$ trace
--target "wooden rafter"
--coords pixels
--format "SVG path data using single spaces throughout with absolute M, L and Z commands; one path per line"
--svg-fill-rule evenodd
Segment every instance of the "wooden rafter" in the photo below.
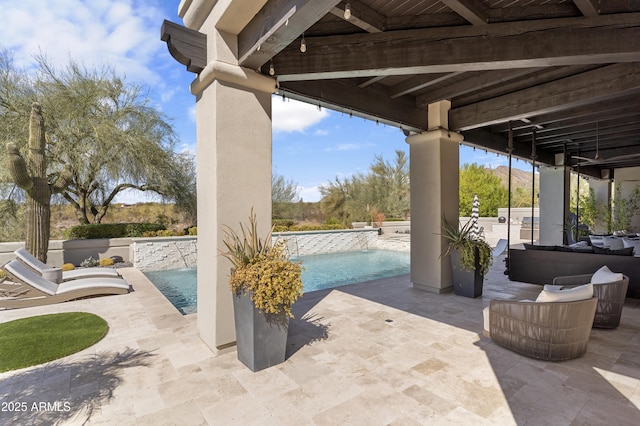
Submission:
M 626 62 L 640 61 L 640 14 L 630 14 L 506 23 L 478 26 L 471 26 L 401 31 L 372 34 L 357 34 L 316 38 L 307 42 L 314 45 L 302 56 L 294 45 L 284 50 L 274 59 L 280 81 L 286 81 L 360 77 L 384 75 L 400 75 L 536 67 L 545 66 Z
M 451 110 L 449 114 L 449 122 L 452 129 L 459 130 L 465 130 L 551 112 L 578 106 L 591 102 L 610 99 L 630 90 L 640 90 L 640 63 L 621 63 L 604 67 L 588 72 L 532 87 L 495 98 Z
M 404 125 L 411 128 L 427 130 L 427 113 L 426 109 L 417 108 L 410 97 L 394 99 L 389 99 L 385 91 L 372 90 L 371 85 L 367 90 L 343 81 L 323 80 L 325 81 L 293 82 L 280 83 L 280 89 L 300 95 L 299 99 L 305 99 L 309 101 L 322 100 L 343 110 L 361 113 L 367 112 L 366 117 L 374 119 L 379 118 L 386 121 Z
M 390 90 L 389 95 L 391 99 L 401 96 L 426 88 L 450 79 L 458 75 L 462 74 L 462 72 L 454 72 L 452 73 L 432 74 L 416 76 L 395 85 Z
M 257 69 L 295 40 L 307 29 L 330 11 L 341 0 L 269 0 L 260 11 L 238 35 L 238 56 L 240 65 L 248 68 Z
M 573 0 L 576 5 L 584 16 L 597 16 L 599 13 L 596 3 L 598 1 L 590 0 Z
M 381 14 L 362 3 L 356 0 L 350 0 L 349 2 L 351 16 L 348 22 L 370 33 L 384 32 L 385 28 L 385 16 Z M 341 1 L 339 4 L 331 9 L 330 13 L 340 18 L 344 19 L 344 14 L 347 1 Z
M 484 25 L 489 23 L 489 17 L 488 10 L 477 1 L 475 0 L 441 0 L 441 2 L 445 4 L 472 24 L 477 25 Z

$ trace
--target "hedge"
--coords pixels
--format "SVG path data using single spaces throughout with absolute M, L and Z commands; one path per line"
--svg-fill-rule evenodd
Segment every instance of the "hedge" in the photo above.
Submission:
M 112 224 L 97 224 L 79 225 L 71 228 L 66 231 L 66 235 L 67 239 L 89 239 L 112 238 L 142 237 L 144 232 L 153 231 L 155 232 L 166 229 L 164 225 L 153 223 L 116 223 Z

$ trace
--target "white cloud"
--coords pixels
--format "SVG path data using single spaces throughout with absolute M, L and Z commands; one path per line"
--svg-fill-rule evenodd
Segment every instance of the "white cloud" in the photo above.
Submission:
M 192 105 L 188 110 L 188 116 L 190 120 L 194 123 L 196 123 L 196 105 Z
M 29 68 L 34 65 L 34 56 L 43 53 L 51 64 L 57 67 L 65 66 L 70 59 L 90 67 L 108 64 L 114 67 L 117 73 L 148 84 L 159 83 L 162 77 L 150 67 L 151 62 L 158 56 L 164 47 L 159 38 L 159 30 L 163 17 L 163 12 L 152 4 L 145 1 L 115 0 L 58 0 L 51 2 L 40 0 L 22 0 L 12 3 L 10 7 L 3 10 L 3 23 L 0 27 L 0 44 L 12 52 L 17 66 Z
M 376 145 L 372 143 L 363 143 L 359 144 L 353 143 L 341 143 L 331 147 L 325 148 L 325 152 L 340 152 L 353 151 L 357 151 L 369 148 Z
M 319 110 L 317 106 L 293 100 L 288 100 L 284 101 L 274 96 L 272 99 L 272 128 L 274 133 L 283 132 L 287 133 L 296 132 L 305 132 L 306 129 L 318 123 L 329 116 L 329 112 L 324 108 Z
M 322 197 L 318 186 L 308 187 L 300 187 L 299 185 L 298 189 L 300 198 L 305 202 L 315 202 L 320 201 L 321 197 Z

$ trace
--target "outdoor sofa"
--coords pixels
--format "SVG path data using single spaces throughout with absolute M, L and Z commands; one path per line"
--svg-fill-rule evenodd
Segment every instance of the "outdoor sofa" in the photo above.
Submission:
M 640 299 L 640 256 L 609 254 L 598 254 L 591 252 L 569 251 L 566 246 L 535 246 L 535 249 L 528 245 L 529 249 L 511 249 L 508 254 L 508 264 L 509 280 L 537 284 L 552 284 L 556 277 L 575 275 L 593 274 L 604 265 L 608 266 L 610 270 L 624 274 L 629 280 L 626 297 Z

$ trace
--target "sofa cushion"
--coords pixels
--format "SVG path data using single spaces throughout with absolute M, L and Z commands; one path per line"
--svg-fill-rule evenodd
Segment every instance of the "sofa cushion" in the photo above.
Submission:
M 606 265 L 603 266 L 594 273 L 591 279 L 591 284 L 603 284 L 610 283 L 623 280 L 623 273 L 613 273 Z
M 604 248 L 595 246 L 593 248 L 593 252 L 596 254 L 617 255 L 626 256 L 632 256 L 633 254 L 633 247 L 617 249 Z
M 554 245 L 536 245 L 528 243 L 523 243 L 524 248 L 527 250 L 539 250 L 552 251 L 556 251 L 556 246 Z
M 536 299 L 536 302 L 565 302 L 583 300 L 593 297 L 593 286 L 591 283 L 585 285 L 564 289 L 543 289 Z
M 636 239 L 633 239 L 623 238 L 623 242 L 624 248 L 633 248 L 634 254 L 636 256 L 640 255 L 640 240 Z
M 624 247 L 622 238 L 617 237 L 613 236 L 605 236 L 604 238 L 603 236 L 604 243 L 604 247 L 606 247 L 612 250 L 614 250 L 623 249 Z
M 483 310 L 483 318 L 484 330 L 488 332 L 489 330 L 490 332 L 490 318 L 489 320 L 490 313 L 490 306 L 486 306 Z

